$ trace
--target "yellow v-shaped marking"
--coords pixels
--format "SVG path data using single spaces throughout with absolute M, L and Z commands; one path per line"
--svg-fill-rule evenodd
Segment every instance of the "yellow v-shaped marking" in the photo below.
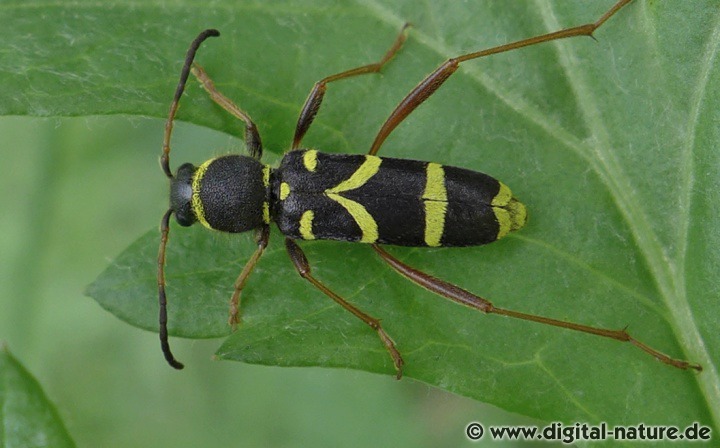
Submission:
M 370 243 L 374 243 L 378 238 L 378 227 L 375 220 L 362 204 L 344 197 L 340 193 L 353 190 L 361 187 L 373 176 L 379 171 L 382 159 L 376 156 L 367 155 L 364 162 L 361 165 L 350 177 L 332 188 L 325 190 L 326 195 L 346 209 L 359 226 L 362 232 L 361 242 Z

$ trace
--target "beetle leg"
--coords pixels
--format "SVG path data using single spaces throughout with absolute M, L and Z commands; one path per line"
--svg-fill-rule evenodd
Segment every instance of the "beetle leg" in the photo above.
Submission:
M 620 0 L 600 18 L 596 22 L 570 28 L 506 44 L 477 52 L 464 54 L 446 61 L 424 79 L 399 103 L 380 129 L 371 147 L 369 154 L 376 155 L 382 144 L 392 131 L 413 111 L 436 91 L 458 68 L 460 63 L 490 55 L 517 49 L 545 42 L 577 36 L 590 36 L 602 25 L 621 8 L 632 0 Z
M 326 89 L 328 83 L 339 80 L 359 75 L 379 72 L 382 67 L 398 52 L 406 38 L 405 31 L 410 25 L 406 23 L 393 44 L 380 61 L 375 63 L 359 67 L 326 77 L 315 83 L 315 84 L 304 104 L 298 120 L 292 145 L 292 149 L 298 149 L 302 139 L 312 123 L 321 105 Z
M 192 73 L 201 83 L 203 87 L 208 93 L 213 101 L 219 105 L 229 113 L 245 123 L 245 135 L 246 147 L 251 157 L 260 161 L 262 154 L 262 142 L 257 127 L 248 114 L 242 110 L 229 99 L 217 90 L 213 82 L 202 67 L 195 62 L 192 67 Z
M 265 225 L 256 232 L 256 239 L 258 246 L 254 253 L 245 265 L 234 284 L 234 291 L 230 301 L 228 324 L 231 326 L 234 332 L 241 320 L 240 315 L 240 305 L 241 293 L 250 275 L 253 271 L 257 263 L 263 254 L 268 244 L 270 231 L 268 225 Z
M 588 326 L 505 309 L 496 307 L 488 300 L 471 293 L 455 285 L 437 278 L 411 267 L 394 257 L 377 244 L 372 244 L 373 248 L 380 256 L 386 262 L 399 273 L 411 281 L 432 292 L 448 299 L 488 314 L 497 314 L 515 318 L 587 333 L 624 342 L 629 342 L 664 363 L 682 369 L 694 369 L 698 371 L 703 371 L 700 365 L 672 358 L 652 348 L 629 335 L 625 329 L 619 330 L 612 330 Z
M 286 246 L 289 256 L 300 276 L 307 280 L 314 286 L 348 311 L 360 319 L 378 333 L 378 335 L 392 358 L 394 366 L 396 370 L 396 379 L 402 378 L 402 369 L 404 362 L 392 339 L 382 328 L 379 320 L 368 315 L 338 295 L 312 276 L 309 263 L 305 255 L 299 246 L 291 238 L 285 238 Z

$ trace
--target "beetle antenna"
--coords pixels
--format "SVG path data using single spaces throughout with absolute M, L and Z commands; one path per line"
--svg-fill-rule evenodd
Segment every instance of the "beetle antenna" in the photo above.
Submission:
M 219 31 L 212 29 L 207 29 L 199 34 L 191 44 L 186 56 L 184 65 L 181 74 L 180 79 L 175 92 L 174 98 L 171 104 L 168 118 L 166 122 L 162 149 L 161 166 L 167 177 L 172 178 L 173 176 L 169 166 L 170 136 L 172 132 L 174 119 L 178 108 L 180 98 L 184 91 L 187 80 L 189 76 L 191 66 L 199 47 L 208 37 L 215 37 L 220 35 Z
M 166 248 L 169 232 L 169 220 L 173 210 L 169 209 L 164 215 L 161 221 L 160 229 L 161 233 L 161 239 L 158 257 L 158 274 L 157 278 L 158 282 L 159 302 L 159 335 L 161 343 L 161 347 L 166 360 L 170 365 L 176 369 L 183 369 L 184 365 L 175 359 L 170 349 L 168 337 L 167 324 L 167 301 L 165 287 L 164 269 Z

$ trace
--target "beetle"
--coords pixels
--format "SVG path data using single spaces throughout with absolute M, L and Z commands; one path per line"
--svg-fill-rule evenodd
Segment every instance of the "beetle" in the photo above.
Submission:
M 630 336 L 626 330 L 609 330 L 496 307 L 492 302 L 459 287 L 413 268 L 388 253 L 381 245 L 424 247 L 452 247 L 488 244 L 522 228 L 528 219 L 526 209 L 506 185 L 490 176 L 476 171 L 424 161 L 379 157 L 377 153 L 388 136 L 407 116 L 428 98 L 466 61 L 545 42 L 577 36 L 589 36 L 631 0 L 620 0 L 594 23 L 573 27 L 448 59 L 410 91 L 385 121 L 366 155 L 328 153 L 301 146 L 302 140 L 317 114 L 329 83 L 365 74 L 376 73 L 398 52 L 406 38 L 407 23 L 380 61 L 326 77 L 315 83 L 301 110 L 290 149 L 275 169 L 261 162 L 263 147 L 258 128 L 248 114 L 217 90 L 205 70 L 194 61 L 197 50 L 207 38 L 219 36 L 218 30 L 209 29 L 200 33 L 189 48 L 166 122 L 161 159 L 162 170 L 170 180 L 170 206 L 161 221 L 161 239 L 158 257 L 159 330 L 162 349 L 167 362 L 176 369 L 184 368 L 170 351 L 167 329 L 167 304 L 164 269 L 170 217 L 174 214 L 179 225 L 187 227 L 198 222 L 206 228 L 227 233 L 255 232 L 257 247 L 237 278 L 230 302 L 229 323 L 234 329 L 239 322 L 241 292 L 269 243 L 270 225 L 274 222 L 284 236 L 287 252 L 299 275 L 374 330 L 392 358 L 397 378 L 401 378 L 404 361 L 392 338 L 385 332 L 378 319 L 364 312 L 333 291 L 315 277 L 298 240 L 335 240 L 371 244 L 375 252 L 393 269 L 411 281 L 439 295 L 477 310 L 592 334 L 631 343 L 664 363 L 679 368 L 701 370 L 699 365 L 672 358 Z M 185 162 L 173 175 L 169 163 L 170 141 L 176 111 L 190 73 L 194 74 L 213 101 L 245 124 L 245 138 L 248 155 L 233 154 L 213 158 L 197 166 Z

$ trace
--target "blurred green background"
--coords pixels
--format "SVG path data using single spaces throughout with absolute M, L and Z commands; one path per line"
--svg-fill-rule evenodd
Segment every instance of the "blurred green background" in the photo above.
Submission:
M 163 125 L 162 120 L 117 116 L 100 118 L 40 119 L 5 117 L 0 120 L 4 174 L 0 179 L 3 202 L 0 227 L 0 340 L 6 341 L 11 351 L 35 375 L 58 410 L 78 446 L 90 447 L 305 446 L 482 446 L 487 440 L 472 444 L 464 437 L 464 427 L 471 421 L 508 424 L 534 422 L 412 381 L 346 370 L 268 367 L 210 361 L 219 341 L 188 341 L 173 339 L 174 346 L 189 367 L 179 373 L 166 366 L 155 334 L 139 330 L 116 319 L 83 293 L 83 289 L 132 241 L 157 223 L 167 204 L 167 182 L 157 163 Z M 174 160 L 192 160 L 193 147 L 216 148 L 221 151 L 242 149 L 241 142 L 229 136 L 179 122 L 174 140 Z

